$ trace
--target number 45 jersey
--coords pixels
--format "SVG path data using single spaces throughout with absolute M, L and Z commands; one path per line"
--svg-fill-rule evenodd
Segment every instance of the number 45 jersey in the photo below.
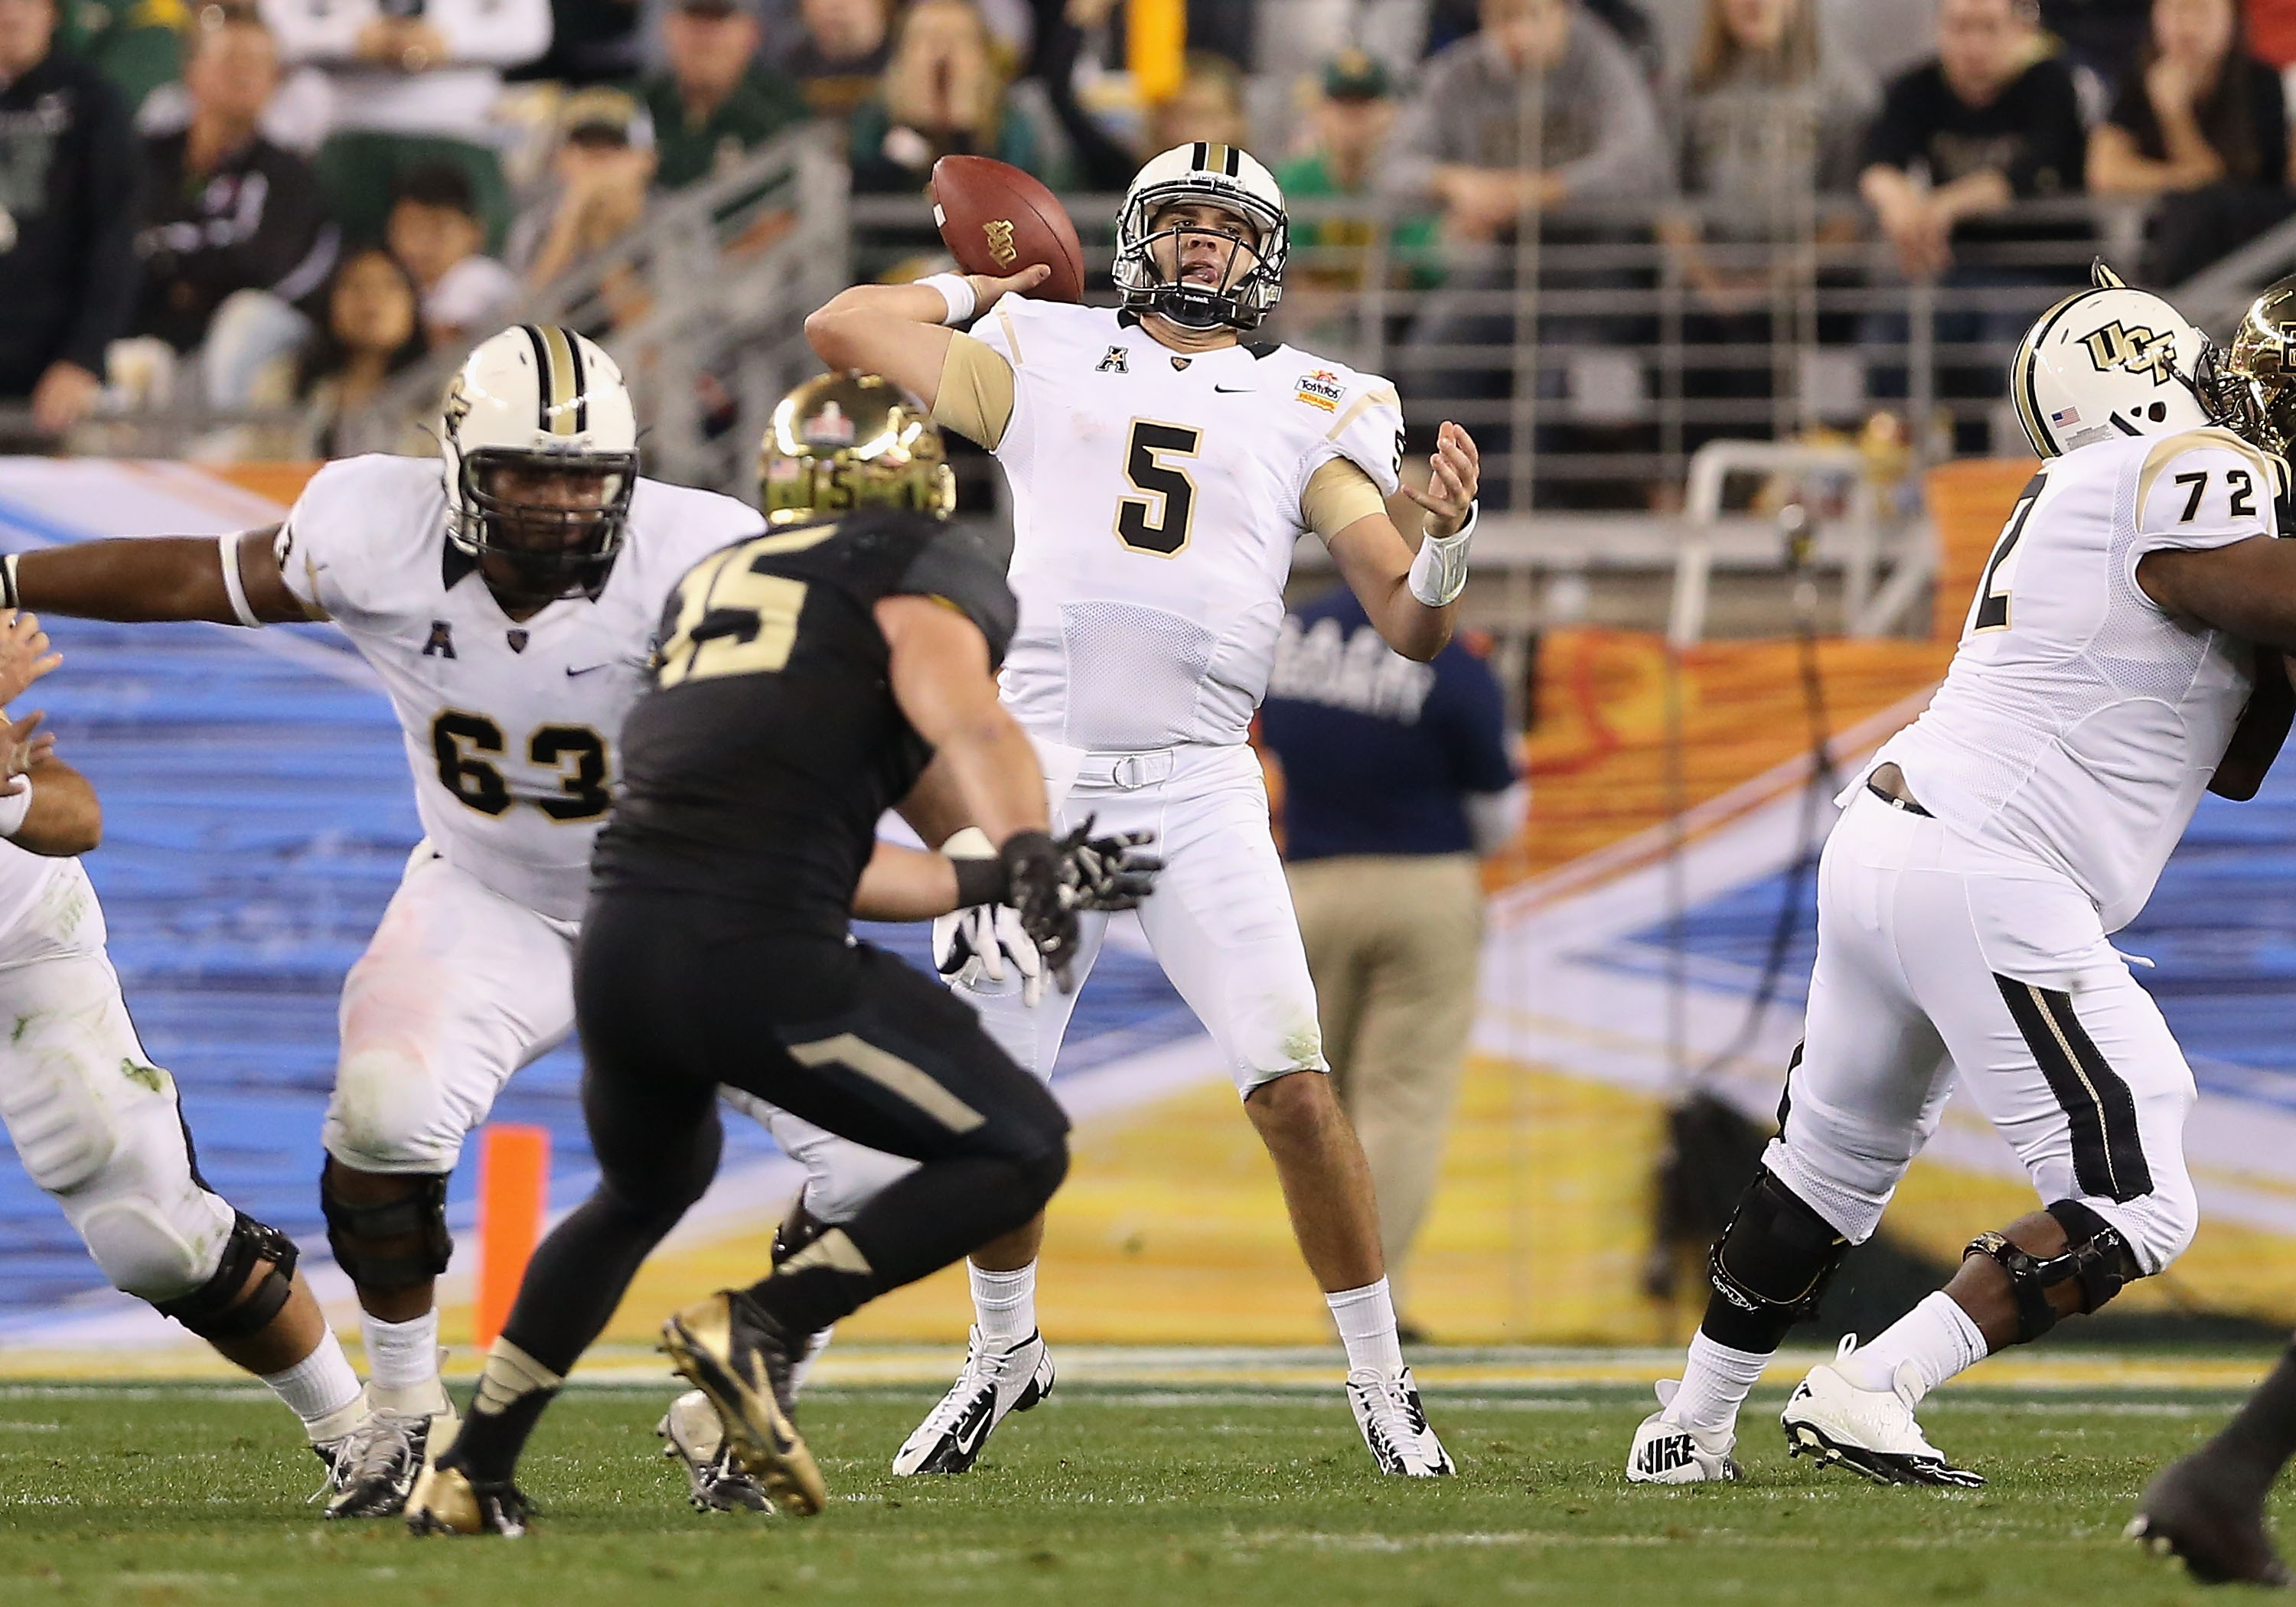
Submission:
M 1240 744 L 1267 686 L 1283 611 L 1282 595 L 1296 540 L 1309 529 L 1326 537 L 1375 512 L 1398 486 L 1404 427 L 1396 390 L 1385 381 L 1283 345 L 1251 342 L 1185 355 L 1163 347 L 1128 314 L 1007 296 L 953 345 L 935 406 L 935 419 L 996 451 L 1012 487 L 1015 537 L 1009 578 L 1020 604 L 1019 627 L 1003 676 L 1004 698 L 1017 718 L 1040 738 L 1091 750 L 1140 751 L 1184 743 Z
M 2103 441 L 2047 462 L 2025 488 L 1986 565 L 1954 660 L 1929 709 L 1882 747 L 1874 761 L 1899 764 L 1919 804 L 1957 832 L 2070 875 L 2096 906 L 2105 931 L 2118 931 L 2141 910 L 2222 757 L 2250 693 L 2252 649 L 2239 639 L 2162 611 L 2136 581 L 2138 562 L 2157 550 L 2213 548 L 2275 535 L 2275 465 L 2247 442 L 2221 429 Z
M 705 553 L 762 528 L 758 513 L 726 496 L 641 479 L 635 488 L 621 549 L 598 598 L 558 600 L 522 622 L 507 618 L 469 558 L 447 541 L 445 490 L 436 460 L 371 455 L 328 464 L 313 478 L 283 524 L 275 546 L 283 578 L 308 613 L 334 621 L 382 679 L 402 726 L 421 822 L 430 843 L 452 865 L 515 903 L 555 920 L 578 920 L 586 899 L 592 841 L 613 800 L 621 724 L 644 681 L 664 602 L 681 575 Z

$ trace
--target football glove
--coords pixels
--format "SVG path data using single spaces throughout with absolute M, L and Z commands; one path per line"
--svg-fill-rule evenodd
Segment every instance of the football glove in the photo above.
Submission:
M 1043 832 L 1025 831 L 1014 833 L 1001 846 L 998 857 L 1006 874 L 1007 901 L 1017 913 L 1022 930 L 1036 947 L 1045 965 L 1064 993 L 1071 990 L 1070 969 L 1080 934 L 1078 916 L 1070 901 L 1063 872 L 1065 861 L 1062 848 Z
M 1040 955 L 1023 927 L 1018 912 L 1009 906 L 983 903 L 936 918 L 931 928 L 934 956 L 939 972 L 956 985 L 973 988 L 984 981 L 1004 983 L 1009 970 L 1019 980 L 1023 1004 L 1033 1008 L 1042 998 L 1045 970 Z
M 1146 849 L 1155 842 L 1155 833 L 1144 831 L 1092 837 L 1093 818 L 1089 816 L 1057 844 L 1062 856 L 1062 876 L 1070 908 L 1103 912 L 1134 909 L 1150 894 L 1163 861 Z

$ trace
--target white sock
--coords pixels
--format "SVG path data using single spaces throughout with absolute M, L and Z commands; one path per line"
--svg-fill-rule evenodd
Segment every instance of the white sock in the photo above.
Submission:
M 312 1444 L 324 1444 L 341 1438 L 366 1414 L 367 1407 L 361 1385 L 332 1329 L 327 1329 L 317 1346 L 302 1361 L 283 1371 L 262 1376 L 262 1380 L 303 1423 Z
M 968 1261 L 967 1266 L 977 1324 L 986 1345 L 1005 1348 L 1021 1343 L 1038 1331 L 1034 1299 L 1037 1266 L 1034 1262 L 1013 1271 L 989 1271 Z
M 374 1406 L 412 1415 L 430 1414 L 451 1409 L 439 1376 L 439 1315 L 435 1307 L 422 1316 L 405 1323 L 387 1323 L 362 1312 L 361 1322 L 370 1372 L 370 1398 Z
M 1370 1368 L 1390 1379 L 1400 1373 L 1405 1366 L 1397 1330 L 1397 1319 L 1388 1281 L 1384 1276 L 1374 1283 L 1350 1290 L 1327 1292 L 1325 1297 L 1346 1351 L 1349 1371 Z
M 1741 1350 L 1715 1342 L 1701 1331 L 1691 1340 L 1680 1386 L 1668 1409 L 1683 1425 L 1704 1435 L 1734 1433 L 1737 1412 L 1769 1360 L 1769 1355 Z
M 1940 1290 L 1931 1294 L 1869 1344 L 1856 1349 L 1840 1369 L 1857 1388 L 1876 1390 L 1891 1388 L 1901 1363 L 1913 1364 L 1908 1378 L 1916 1403 L 1940 1383 L 1985 1359 L 1989 1349 L 1976 1324 L 1951 1297 Z

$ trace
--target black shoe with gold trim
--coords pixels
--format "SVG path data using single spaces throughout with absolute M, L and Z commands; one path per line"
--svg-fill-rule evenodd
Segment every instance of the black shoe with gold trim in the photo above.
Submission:
M 721 1291 L 674 1315 L 663 1325 L 661 1349 L 671 1357 L 675 1369 L 705 1394 L 717 1408 L 734 1461 L 759 1482 L 778 1508 L 791 1516 L 812 1516 L 821 1512 L 826 1491 L 820 1472 L 793 1421 L 791 1372 L 803 1353 L 804 1336 L 789 1336 L 742 1291 Z

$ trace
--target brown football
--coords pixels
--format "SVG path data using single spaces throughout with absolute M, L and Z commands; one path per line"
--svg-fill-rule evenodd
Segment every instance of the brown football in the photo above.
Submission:
M 937 160 L 930 181 L 936 222 L 943 240 L 963 272 L 998 277 L 1008 276 L 1025 266 L 1049 265 L 1051 276 L 1029 294 L 1038 299 L 1077 303 L 1083 296 L 1083 253 L 1074 225 L 1048 187 L 1020 168 L 987 157 L 950 154 Z

